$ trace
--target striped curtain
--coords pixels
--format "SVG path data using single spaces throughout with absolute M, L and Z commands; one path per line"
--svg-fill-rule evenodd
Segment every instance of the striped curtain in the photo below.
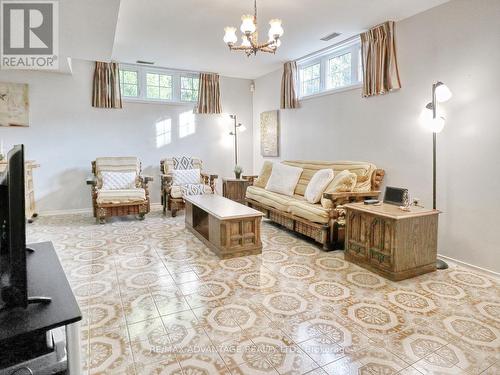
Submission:
M 363 69 L 363 97 L 368 97 L 383 94 L 401 88 L 396 52 L 395 35 L 395 22 L 389 21 L 379 25 L 360 35 L 361 39 L 361 45 Z
M 284 64 L 284 68 L 282 77 L 281 90 L 281 109 L 288 109 L 299 108 L 299 102 L 297 92 L 297 65 L 295 61 L 291 61 Z
M 122 102 L 120 88 L 119 68 L 118 63 L 110 62 L 112 63 L 100 62 L 96 62 L 93 83 L 92 106 L 99 108 L 122 108 Z
M 199 85 L 198 104 L 196 109 L 196 113 L 203 114 L 218 114 L 222 113 L 222 110 L 220 98 L 220 92 L 219 75 L 211 73 L 201 73 L 200 76 Z

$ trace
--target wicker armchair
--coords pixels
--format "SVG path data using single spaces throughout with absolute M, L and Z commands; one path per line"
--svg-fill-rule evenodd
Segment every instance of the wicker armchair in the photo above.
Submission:
M 141 176 L 141 164 L 136 157 L 101 157 L 92 162 L 92 170 L 93 176 L 87 179 L 87 185 L 91 186 L 92 199 L 93 205 L 93 213 L 98 223 L 104 224 L 107 217 L 117 216 L 136 215 L 142 220 L 146 214 L 150 212 L 150 201 L 148 187 L 148 183 L 152 181 L 152 177 Z M 114 172 L 136 172 L 135 188 L 131 189 L 113 190 L 106 190 L 102 189 L 102 183 L 101 172 L 105 171 Z
M 177 211 L 184 208 L 184 201 L 181 188 L 180 186 L 173 185 L 173 181 L 172 170 L 177 169 L 200 169 L 201 173 L 201 179 L 200 183 L 204 185 L 204 194 L 211 194 L 215 192 L 215 186 L 218 175 L 212 174 L 207 174 L 203 172 L 203 164 L 201 159 L 193 157 L 194 158 L 185 158 L 187 157 L 177 158 L 172 157 L 160 160 L 161 194 L 161 199 L 164 215 L 168 209 L 171 213 L 172 217 L 176 217 Z

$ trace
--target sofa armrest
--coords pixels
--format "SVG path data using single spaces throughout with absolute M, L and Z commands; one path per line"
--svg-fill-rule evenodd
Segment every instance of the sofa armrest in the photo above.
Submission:
M 332 202 L 334 208 L 340 205 L 352 202 L 358 202 L 362 201 L 366 199 L 375 199 L 379 197 L 381 191 L 371 191 L 367 192 L 350 192 L 328 193 L 323 193 L 323 198 L 327 200 Z
M 155 180 L 154 179 L 152 176 L 139 176 L 140 178 L 143 182 L 143 183 L 147 185 L 149 183 Z

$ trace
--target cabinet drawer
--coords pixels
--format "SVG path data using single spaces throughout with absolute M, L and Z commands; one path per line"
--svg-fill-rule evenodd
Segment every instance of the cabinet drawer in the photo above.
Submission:
M 362 244 L 357 242 L 353 240 L 349 240 L 346 247 L 346 251 L 353 257 L 366 260 L 368 256 L 367 248 L 365 244 Z

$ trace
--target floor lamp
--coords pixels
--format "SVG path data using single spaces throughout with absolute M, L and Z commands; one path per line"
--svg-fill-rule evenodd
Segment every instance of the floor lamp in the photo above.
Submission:
M 438 81 L 432 85 L 432 101 L 426 105 L 425 109 L 426 124 L 433 134 L 433 209 L 436 209 L 436 152 L 437 134 L 443 130 L 445 123 L 445 119 L 438 111 L 438 103 L 443 103 L 449 100 L 452 96 L 452 94 L 448 87 L 442 82 Z M 448 264 L 441 259 L 437 259 L 436 268 L 442 270 L 448 268 Z
M 246 129 L 245 128 L 242 124 L 237 122 L 237 118 L 236 115 L 230 115 L 230 117 L 234 122 L 233 126 L 234 130 L 229 133 L 229 135 L 234 136 L 234 153 L 235 166 L 238 166 L 238 130 L 242 132 Z

